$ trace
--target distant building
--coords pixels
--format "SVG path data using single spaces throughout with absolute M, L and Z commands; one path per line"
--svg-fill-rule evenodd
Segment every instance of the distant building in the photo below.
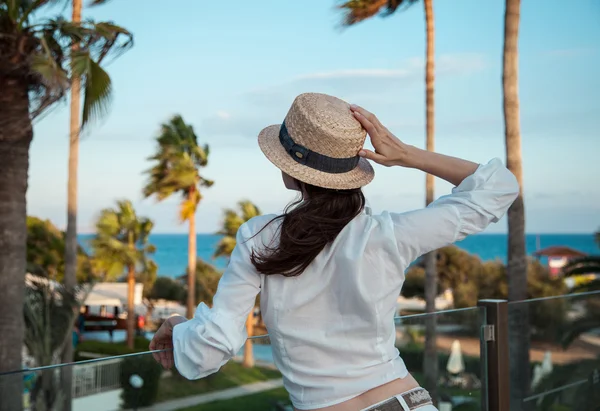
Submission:
M 110 308 L 118 307 L 120 312 L 125 311 L 127 307 L 128 285 L 127 283 L 104 282 L 106 283 L 96 283 L 87 295 L 83 305 L 89 307 L 89 314 L 104 314 L 107 312 L 113 313 L 113 309 L 107 310 L 110 306 Z M 134 291 L 134 303 L 135 311 L 139 313 L 145 312 L 145 307 L 143 303 L 143 284 L 136 283 Z
M 556 277 L 560 275 L 564 266 L 570 261 L 577 258 L 585 257 L 587 254 L 569 247 L 563 246 L 551 246 L 537 251 L 532 254 L 538 259 L 547 258 L 547 263 L 551 277 Z

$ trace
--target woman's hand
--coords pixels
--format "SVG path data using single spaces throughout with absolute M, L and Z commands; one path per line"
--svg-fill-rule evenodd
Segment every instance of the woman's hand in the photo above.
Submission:
M 397 165 L 407 167 L 412 167 L 409 163 L 410 158 L 409 154 L 410 148 L 395 136 L 385 127 L 380 122 L 376 116 L 363 108 L 356 105 L 350 105 L 351 110 L 356 119 L 361 123 L 369 135 L 375 151 L 368 150 L 363 148 L 359 153 L 359 155 L 380 164 L 388 167 Z
M 171 369 L 174 364 L 173 343 L 172 339 L 173 333 L 173 327 L 176 325 L 187 321 L 184 317 L 177 315 L 169 318 L 162 323 L 161 327 L 156 332 L 149 346 L 150 351 L 159 350 L 167 350 L 157 353 L 153 353 L 154 359 L 166 369 Z

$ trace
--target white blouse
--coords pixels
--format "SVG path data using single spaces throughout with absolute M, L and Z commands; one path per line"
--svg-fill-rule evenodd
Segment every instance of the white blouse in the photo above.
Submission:
M 310 410 L 338 404 L 395 379 L 406 377 L 408 372 L 395 346 L 395 331 L 394 318 L 397 300 L 404 282 L 404 272 L 411 262 L 427 252 L 448 245 L 480 231 L 501 218 L 518 195 L 519 187 L 515 178 L 499 159 L 494 159 L 486 165 L 482 165 L 448 195 L 440 198 L 424 209 L 403 213 L 384 213 L 372 216 L 368 209 L 351 221 L 300 276 L 260 275 L 250 261 L 251 250 L 274 241 L 278 223 L 269 224 L 257 237 L 250 238 L 275 216 L 269 215 L 254 218 L 239 228 L 237 244 L 221 280 L 211 309 L 202 303 L 198 306 L 194 318 L 174 327 L 173 334 L 175 365 L 179 372 L 188 379 L 199 379 L 215 372 L 239 351 L 247 339 L 245 320 L 253 308 L 257 293 L 261 293 L 261 311 L 270 336 L 275 364 L 283 375 L 284 384 L 296 409 Z

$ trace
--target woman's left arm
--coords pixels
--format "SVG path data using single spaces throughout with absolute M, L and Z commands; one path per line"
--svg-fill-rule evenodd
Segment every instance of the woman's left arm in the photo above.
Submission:
M 236 239 L 237 244 L 231 256 L 230 261 L 219 283 L 216 295 L 213 299 L 213 307 L 209 308 L 203 302 L 198 306 L 193 319 L 175 324 L 172 328 L 172 338 L 174 361 L 177 370 L 185 377 L 189 379 L 199 379 L 216 372 L 230 359 L 237 354 L 248 338 L 245 326 L 246 319 L 253 308 L 261 285 L 260 276 L 254 268 L 250 260 L 251 249 L 250 244 L 246 242 L 250 237 L 246 223 L 239 228 Z

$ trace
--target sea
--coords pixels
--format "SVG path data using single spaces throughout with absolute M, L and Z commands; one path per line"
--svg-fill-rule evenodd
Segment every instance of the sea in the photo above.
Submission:
M 187 264 L 188 242 L 186 234 L 155 234 L 150 236 L 150 243 L 156 246 L 156 251 L 153 257 L 158 266 L 158 276 L 177 277 L 185 273 Z M 600 250 L 594 240 L 594 234 L 527 234 L 526 239 L 527 254 L 530 254 L 541 248 L 552 246 L 567 246 L 585 253 L 598 254 Z M 468 237 L 455 245 L 478 257 L 483 261 L 494 260 L 506 262 L 507 256 L 507 234 L 479 234 Z M 213 255 L 221 236 L 212 234 L 197 234 L 197 256 L 207 262 L 220 269 L 225 268 L 227 262 L 225 258 L 214 259 Z M 89 249 L 89 241 L 94 235 L 79 235 L 80 242 L 84 248 Z
M 150 242 L 156 246 L 156 252 L 153 257 L 159 267 L 158 274 L 162 276 L 177 277 L 185 273 L 187 262 L 187 234 L 156 234 L 150 236 Z M 527 252 L 530 254 L 541 248 L 552 246 L 567 246 L 586 253 L 595 254 L 600 253 L 593 234 L 527 234 L 526 239 Z M 483 260 L 497 260 L 506 262 L 507 254 L 507 236 L 503 234 L 480 234 L 471 236 L 455 244 L 459 247 Z M 214 259 L 213 254 L 221 236 L 209 234 L 198 234 L 197 239 L 197 256 L 221 269 L 225 268 L 227 260 L 223 258 Z M 255 360 L 273 364 L 273 355 L 270 345 L 254 344 L 253 349 Z M 105 332 L 86 332 L 84 338 L 103 341 L 109 341 L 109 335 Z M 126 337 L 125 330 L 116 330 L 113 335 L 112 341 L 124 341 Z M 86 249 L 93 235 L 80 235 L 80 242 Z M 147 332 L 145 336 L 151 340 L 153 333 Z M 242 350 L 237 355 L 242 356 Z

